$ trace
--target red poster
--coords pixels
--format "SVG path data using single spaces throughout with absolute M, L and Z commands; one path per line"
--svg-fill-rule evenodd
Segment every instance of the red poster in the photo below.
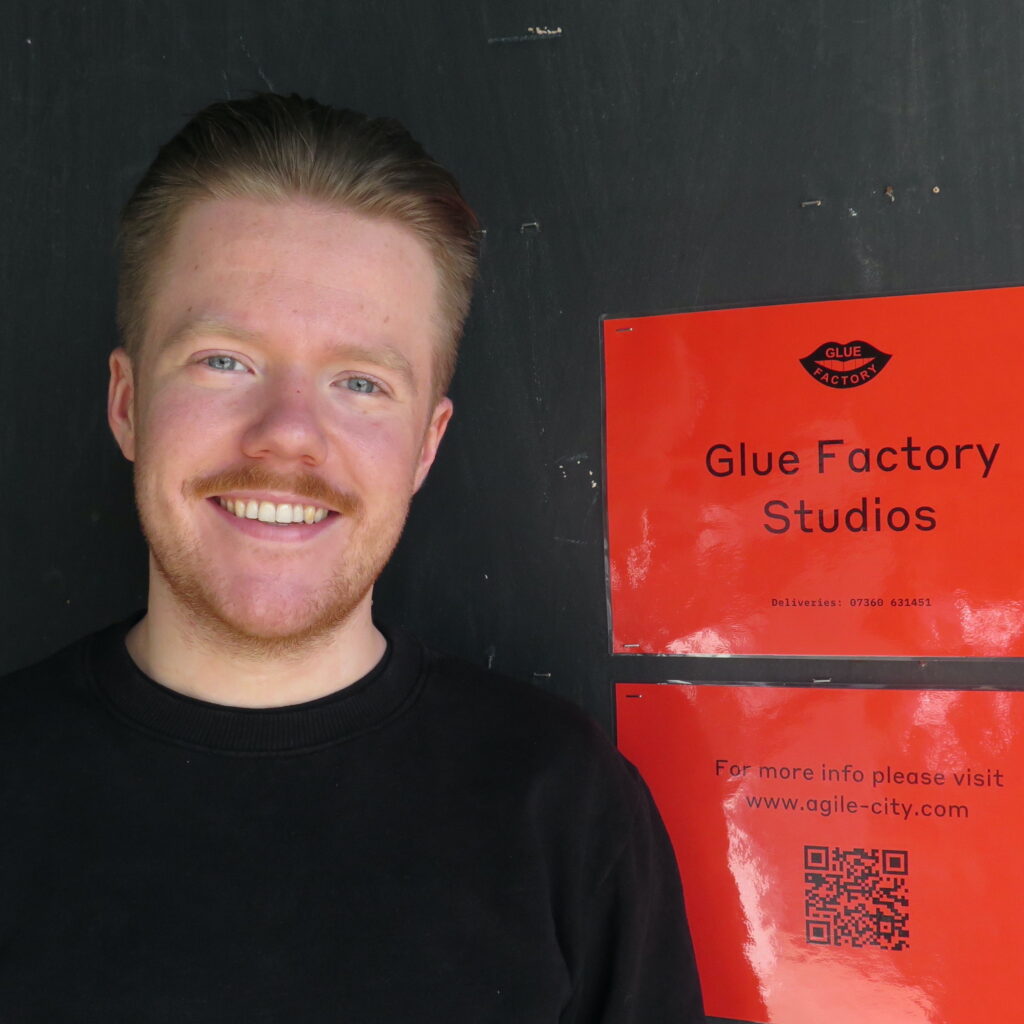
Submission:
M 1024 770 L 1024 692 L 879 690 L 684 684 L 621 684 L 617 686 L 618 746 L 643 772 L 667 823 L 680 864 L 708 1014 L 771 1024 L 990 1024 L 1024 1019 L 1019 1007 L 1020 913 L 1024 851 L 1019 796 Z
M 697 312 L 605 321 L 607 516 L 613 652 L 622 653 L 916 657 L 1024 655 L 1024 541 L 1020 484 L 1024 471 L 1020 384 L 1024 377 L 1024 288 L 1000 289 Z

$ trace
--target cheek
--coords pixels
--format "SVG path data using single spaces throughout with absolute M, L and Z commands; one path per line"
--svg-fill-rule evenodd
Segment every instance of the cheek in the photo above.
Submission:
M 151 398 L 145 405 L 138 420 L 140 454 L 151 466 L 173 471 L 190 463 L 194 466 L 202 462 L 203 453 L 220 443 L 228 435 L 230 418 L 224 415 L 225 409 L 217 409 L 217 403 L 196 401 L 194 396 L 172 389 L 166 389 Z
M 351 470 L 362 475 L 364 486 L 381 488 L 391 486 L 404 489 L 415 473 L 420 439 L 403 421 L 354 416 L 346 418 L 344 424 L 337 424 L 331 440 L 333 450 L 342 465 L 347 462 Z

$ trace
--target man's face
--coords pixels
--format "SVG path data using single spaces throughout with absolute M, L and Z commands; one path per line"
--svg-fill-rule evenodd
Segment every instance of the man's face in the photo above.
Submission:
M 232 199 L 200 202 L 185 211 L 158 274 L 141 353 L 133 364 L 120 349 L 111 358 L 110 423 L 125 456 L 135 462 L 137 501 L 155 572 L 152 583 L 196 621 L 227 639 L 254 650 L 287 650 L 328 634 L 368 599 L 372 585 L 397 542 L 413 492 L 423 483 L 451 413 L 448 399 L 436 400 L 431 377 L 438 332 L 438 274 L 423 243 L 399 225 L 300 200 L 278 203 Z

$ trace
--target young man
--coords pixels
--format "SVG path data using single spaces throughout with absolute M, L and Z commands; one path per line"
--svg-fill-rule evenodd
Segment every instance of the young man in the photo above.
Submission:
M 151 554 L 148 610 L 6 680 L 0 690 L 0 861 L 7 881 L 0 907 L 0 1018 L 14 1021 L 253 1022 L 688 1023 L 704 1019 L 672 852 L 641 780 L 588 722 L 562 701 L 435 654 L 371 618 L 371 590 L 401 531 L 410 500 L 430 468 L 453 408 L 446 394 L 474 273 L 476 222 L 453 181 L 399 126 L 299 99 L 268 95 L 207 108 L 166 145 L 128 203 L 122 222 L 119 319 L 124 345 L 110 356 L 109 420 L 118 445 L 134 464 L 138 510 Z

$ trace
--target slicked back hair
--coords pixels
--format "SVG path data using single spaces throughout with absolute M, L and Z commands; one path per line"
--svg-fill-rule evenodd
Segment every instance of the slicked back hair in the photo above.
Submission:
M 249 198 L 273 202 L 301 198 L 406 226 L 428 247 L 439 273 L 439 335 L 433 385 L 438 398 L 446 392 L 455 366 L 458 343 L 468 311 L 476 272 L 478 223 L 451 173 L 430 157 L 399 122 L 326 106 L 308 98 L 264 93 L 242 100 L 217 102 L 200 111 L 162 148 L 123 209 L 119 233 L 118 326 L 124 346 L 134 361 L 140 352 L 150 303 L 159 280 L 160 264 L 183 212 L 196 201 L 223 198 Z

